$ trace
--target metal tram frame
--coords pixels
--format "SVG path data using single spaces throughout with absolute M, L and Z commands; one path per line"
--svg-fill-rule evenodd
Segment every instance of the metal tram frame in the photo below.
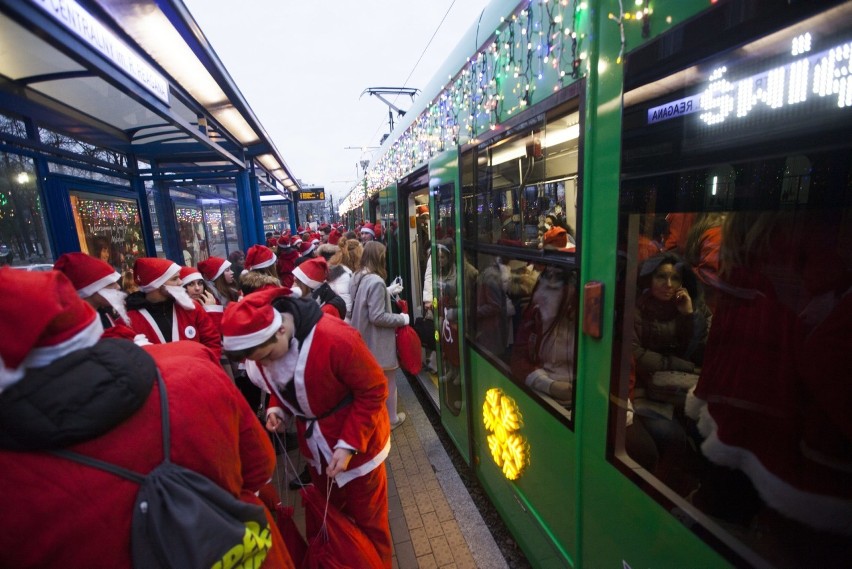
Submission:
M 531 562 L 538 567 L 769 566 L 773 564 L 648 475 L 626 456 L 619 430 L 624 428 L 623 317 L 618 295 L 626 294 L 618 276 L 625 268 L 619 234 L 626 229 L 621 201 L 625 93 L 731 53 L 749 42 L 794 26 L 841 2 L 718 1 L 688 0 L 563 2 L 498 0 L 487 7 L 452 57 L 375 156 L 363 182 L 352 191 L 341 211 L 350 220 L 371 220 L 396 229 L 394 244 L 389 242 L 390 274 L 403 276 L 410 306 L 420 306 L 420 271 L 410 245 L 417 227 L 417 206 L 427 204 L 432 218 L 449 219 L 456 274 L 462 398 L 460 411 L 448 406 L 446 369 L 439 370 L 438 391 L 433 397 L 444 427 Z M 471 299 L 464 277 L 470 251 L 552 265 L 579 273 L 573 414 L 568 420 L 542 404 L 530 390 L 512 381 L 496 359 L 478 346 L 464 305 Z M 513 135 L 528 136 L 557 109 L 579 112 L 579 160 L 574 176 L 578 187 L 576 252 L 563 256 L 493 243 L 478 245 L 466 227 L 467 201 L 476 195 L 478 159 L 497 142 Z M 511 401 L 510 410 L 522 417 L 520 432 L 529 455 L 524 473 L 511 480 L 492 459 L 483 412 L 495 387 Z M 537 41 L 556 51 L 557 64 L 535 68 Z M 437 222 L 430 225 L 431 258 L 436 259 Z M 583 293 L 584 285 L 592 285 L 603 297 Z M 490 98 L 499 102 L 489 107 L 474 101 Z M 468 106 L 460 113 L 457 103 L 465 96 Z M 428 380 L 421 374 L 418 382 L 429 391 Z M 506 50 L 519 52 L 518 61 L 505 54 Z M 669 166 L 657 163 L 656 170 L 666 171 Z M 440 212 L 448 204 L 450 218 Z M 840 121 L 848 127 L 848 112 Z M 833 141 L 848 149 L 848 141 Z M 496 77 L 504 66 L 508 75 Z

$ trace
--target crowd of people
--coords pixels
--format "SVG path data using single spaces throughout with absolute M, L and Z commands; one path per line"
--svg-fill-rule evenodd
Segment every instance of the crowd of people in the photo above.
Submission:
M 626 437 L 626 449 L 632 458 L 702 512 L 732 527 L 781 566 L 832 566 L 845 561 L 852 522 L 849 450 L 852 446 L 852 425 L 845 410 L 850 402 L 849 359 L 852 334 L 849 317 L 852 304 L 852 268 L 841 210 L 676 213 L 641 221 L 644 238 L 639 237 L 637 297 L 634 306 Z
M 268 236 L 266 242 L 223 258 L 211 257 L 190 268 L 162 258 L 138 258 L 133 266 L 132 287 L 107 262 L 83 253 L 65 253 L 57 259 L 52 272 L 34 273 L 6 268 L 0 269 L 0 293 L 10 300 L 1 306 L 3 339 L 0 379 L 0 503 L 19 514 L 2 516 L 0 546 L 11 567 L 131 567 L 132 504 L 138 485 L 62 458 L 61 453 L 70 450 L 143 473 L 155 468 L 163 456 L 161 439 L 144 434 L 160 422 L 160 389 L 167 390 L 172 460 L 203 475 L 243 502 L 266 506 L 271 545 L 262 567 L 293 567 L 273 517 L 279 494 L 270 482 L 276 462 L 276 444 L 294 438 L 307 467 L 301 475 L 291 474 L 291 488 L 313 483 L 368 538 L 384 567 L 391 568 L 392 547 L 388 519 L 386 461 L 392 432 L 407 416 L 397 408 L 394 328 L 408 324 L 408 316 L 391 311 L 391 295 L 400 292 L 400 285 L 387 287 L 382 225 L 364 222 L 353 232 L 339 225 Z M 306 510 L 307 534 L 317 533 L 324 522 Z

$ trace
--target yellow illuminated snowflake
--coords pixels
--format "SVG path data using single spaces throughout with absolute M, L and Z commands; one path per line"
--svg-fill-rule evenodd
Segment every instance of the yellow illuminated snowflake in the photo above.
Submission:
M 524 424 L 516 403 L 512 398 L 506 395 L 498 388 L 492 388 L 487 391 L 483 408 L 483 420 L 485 428 L 490 433 L 487 437 L 488 446 L 494 461 L 507 479 L 514 480 L 518 478 L 529 463 L 529 446 L 526 440 L 521 434 L 517 433 Z

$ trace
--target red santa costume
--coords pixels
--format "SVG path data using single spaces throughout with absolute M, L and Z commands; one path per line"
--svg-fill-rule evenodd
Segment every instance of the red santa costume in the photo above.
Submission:
M 148 299 L 148 295 L 164 286 L 166 282 L 180 273 L 180 267 L 171 261 L 155 258 L 138 258 L 134 265 L 134 280 L 141 290 L 129 296 L 127 300 L 128 310 L 131 326 L 136 333 L 145 335 L 152 344 L 158 344 L 183 340 L 189 340 L 201 343 L 213 352 L 217 361 L 221 355 L 221 341 L 219 331 L 199 303 L 189 298 L 182 286 L 172 287 L 168 293 L 175 301 L 152 302 Z M 164 331 L 160 324 L 171 321 L 171 328 Z
M 131 569 L 131 521 L 139 486 L 115 475 L 53 455 L 46 451 L 67 449 L 146 474 L 163 461 L 160 400 L 156 377 L 159 371 L 167 387 L 171 440 L 170 456 L 173 462 L 202 474 L 243 502 L 262 505 L 255 494 L 274 472 L 275 458 L 270 442 L 245 401 L 204 347 L 188 342 L 141 348 L 128 341 L 115 339 L 99 340 L 101 326 L 94 310 L 78 298 L 71 283 L 60 272 L 26 272 L 0 268 L 0 294 L 20 301 L 0 304 L 0 428 L 0 551 L 4 552 L 0 565 L 19 568 Z M 262 568 L 294 567 L 271 515 L 267 512 L 272 545 Z M 206 381 L 196 381 L 200 373 Z
M 283 417 L 285 411 L 297 417 L 297 429 L 301 452 L 312 468 L 311 478 L 318 488 L 327 488 L 326 468 L 337 448 L 354 451 L 347 468 L 335 476 L 330 501 L 353 520 L 375 546 L 386 567 L 390 568 L 392 551 L 388 521 L 386 472 L 383 463 L 390 451 L 390 425 L 385 403 L 388 391 L 384 374 L 356 330 L 338 319 L 325 317 L 314 300 L 286 298 L 286 288 L 255 293 L 228 306 L 223 319 L 223 341 L 226 350 L 235 351 L 254 348 L 276 336 L 287 342 L 282 312 L 292 316 L 294 329 L 285 356 L 261 364 L 247 359 L 246 370 L 253 383 L 275 396 L 267 412 Z M 308 519 L 308 534 L 320 526 L 321 520 Z
M 301 239 L 297 237 L 292 238 L 288 235 L 287 237 L 282 236 L 279 240 L 279 245 L 277 255 L 278 257 L 276 266 L 282 285 L 287 287 L 292 288 L 294 279 L 293 274 L 293 270 L 296 265 L 296 261 L 299 257 L 299 253 L 296 244 L 301 243 Z
M 329 271 L 327 261 L 321 257 L 317 257 L 305 262 L 294 269 L 293 275 L 296 280 L 306 286 L 309 290 L 311 298 L 315 299 L 324 313 L 337 318 L 343 319 L 346 315 L 346 306 L 343 298 L 333 291 L 327 280 Z
M 53 267 L 67 276 L 77 291 L 78 296 L 94 307 L 98 313 L 105 331 L 104 337 L 121 337 L 133 339 L 135 334 L 128 326 L 129 322 L 124 301 L 127 295 L 114 285 L 122 278 L 109 264 L 99 259 L 80 252 L 73 252 L 60 255 Z

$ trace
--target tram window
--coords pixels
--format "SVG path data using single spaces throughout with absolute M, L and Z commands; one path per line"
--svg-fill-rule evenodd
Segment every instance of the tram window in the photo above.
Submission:
M 518 132 L 478 151 L 475 164 L 469 156 L 464 162 L 476 170 L 476 186 L 465 184 L 465 198 L 464 203 L 465 237 L 480 243 L 543 250 L 550 254 L 575 252 L 578 190 L 577 185 L 579 138 L 579 112 L 566 113 L 554 117 L 531 122 Z
M 512 381 L 563 418 L 570 419 L 574 396 L 575 360 L 578 297 L 576 271 L 570 268 L 535 262 L 508 256 L 504 257 L 481 253 L 477 255 L 467 251 L 465 258 L 466 287 L 472 292 L 468 305 L 470 336 L 475 347 Z
M 175 210 L 178 227 L 179 244 L 183 253 L 184 265 L 193 267 L 210 256 L 202 212 L 200 208 L 187 205 L 176 205 Z
M 852 108 L 824 103 L 819 92 L 786 113 L 784 123 L 775 128 L 777 106 L 763 105 L 759 98 L 715 131 L 702 113 L 658 120 L 653 114 L 663 100 L 691 95 L 688 84 L 666 77 L 625 95 L 619 227 L 619 259 L 615 343 L 609 440 L 611 456 L 627 475 L 645 481 L 670 510 L 684 512 L 742 558 L 780 566 L 834 566 L 845 561 L 851 523 L 852 422 L 847 411 L 852 403 L 852 351 L 852 142 Z M 755 60 L 730 63 L 729 76 L 753 79 L 763 63 L 780 70 L 803 29 L 811 30 L 808 41 L 813 66 L 823 65 L 822 54 L 837 43 L 837 25 L 844 19 L 826 14 L 757 42 L 760 50 L 740 49 L 743 54 L 755 53 Z M 734 84 L 729 91 L 739 96 L 748 86 Z M 847 23 L 852 5 L 844 5 Z M 735 65 L 756 67 L 742 72 Z
M 573 409 L 578 296 L 576 271 L 573 267 L 577 221 L 580 116 L 575 100 L 523 122 L 499 140 L 486 142 L 462 155 L 462 232 L 465 244 L 464 260 L 466 323 L 467 340 L 502 373 L 506 381 L 513 382 L 561 420 L 570 423 Z

